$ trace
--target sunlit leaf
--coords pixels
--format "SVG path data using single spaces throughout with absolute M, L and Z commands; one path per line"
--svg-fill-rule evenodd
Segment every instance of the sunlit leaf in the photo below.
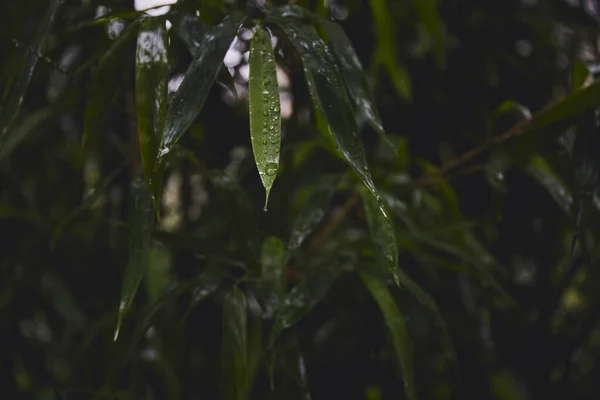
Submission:
M 187 130 L 199 114 L 214 82 L 223 64 L 224 57 L 232 42 L 241 23 L 241 18 L 228 18 L 205 33 L 199 49 L 187 70 L 182 83 L 169 102 L 164 131 L 160 145 L 157 163 L 161 164 L 164 158 Z
M 359 59 L 350 41 L 341 26 L 331 21 L 325 20 L 321 20 L 320 22 L 328 37 L 331 48 L 340 65 L 340 67 L 359 125 L 365 122 L 369 123 L 371 127 L 385 139 L 389 142 L 389 139 L 385 135 L 385 131 L 373 96 L 366 79 L 366 75 L 363 69 Z
M 131 203 L 130 212 L 131 218 L 129 224 L 129 258 L 127 267 L 122 285 L 121 296 L 118 313 L 118 319 L 114 337 L 115 341 L 118 337 L 120 328 L 125 314 L 129 309 L 132 303 L 140 283 L 145 273 L 149 260 L 149 253 L 152 234 L 155 222 L 155 216 L 152 201 L 146 185 L 141 178 L 137 178 L 132 182 L 131 189 Z
M 141 23 L 138 35 L 136 57 L 136 86 L 137 122 L 142 165 L 147 183 L 158 215 L 159 205 L 159 195 L 162 177 L 154 175 L 154 163 L 157 155 L 158 147 L 161 137 L 166 113 L 168 73 L 168 38 L 164 18 L 144 18 Z
M 379 257 L 382 263 L 386 265 L 389 271 L 398 285 L 400 284 L 398 277 L 398 249 L 394 229 L 392 222 L 384 217 L 379 210 L 379 206 L 372 194 L 364 189 L 360 189 L 360 193 L 364 204 L 365 212 L 369 228 L 370 235 Z
M 349 164 L 359 176 L 363 183 L 373 194 L 381 205 L 381 212 L 386 215 L 380 197 L 374 184 L 367 164 L 363 144 L 358 129 L 351 104 L 336 60 L 330 50 L 319 36 L 314 27 L 291 18 L 273 16 L 269 19 L 277 24 L 289 38 L 302 59 L 305 74 L 312 100 L 316 107 L 324 116 L 339 149 Z M 285 15 L 289 7 L 282 7 L 281 15 Z
M 98 134 L 101 124 L 106 117 L 112 103 L 119 93 L 122 88 L 123 71 L 125 67 L 125 60 L 133 59 L 135 38 L 139 27 L 139 19 L 129 25 L 111 45 L 101 58 L 93 74 L 91 85 L 85 111 L 84 120 L 84 129 L 82 143 L 84 147 Z
M 360 275 L 367 288 L 378 304 L 390 333 L 399 366 L 402 372 L 407 399 L 416 400 L 417 398 L 413 360 L 413 351 L 411 341 L 405 320 L 388 288 L 382 280 L 365 272 L 360 272 Z
M 338 260 L 335 259 L 331 260 L 323 260 L 313 267 L 308 272 L 298 284 L 286 296 L 277 314 L 274 326 L 271 335 L 270 344 L 273 344 L 282 331 L 297 323 L 300 319 L 309 313 L 324 297 L 333 283 L 341 273 L 346 266 Z
M 249 393 L 247 349 L 247 322 L 246 301 L 245 294 L 236 287 L 234 287 L 226 294 L 223 305 L 221 357 L 222 377 L 221 386 L 224 400 L 243 400 L 248 398 Z
M 32 46 L 27 47 L 24 61 L 10 90 L 7 103 L 3 105 L 0 117 L 0 146 L 4 147 L 4 143 L 8 139 L 7 135 L 18 114 L 35 69 L 41 51 L 47 36 L 51 29 L 61 4 L 64 0 L 51 0 L 44 16 L 38 27 L 37 33 L 32 42 Z
M 284 244 L 279 238 L 273 237 L 269 237 L 264 240 L 262 245 L 261 268 L 261 282 L 264 292 L 263 296 L 265 304 L 264 303 L 265 312 L 264 317 L 271 318 L 275 313 L 279 307 L 280 302 L 284 294 L 284 286 L 283 275 L 289 256 Z
M 7 136 L 5 140 L 0 143 L 0 163 L 6 158 L 30 135 L 38 129 L 38 127 L 55 114 L 51 108 L 46 108 L 29 115 L 17 126 L 12 130 L 11 134 Z
M 438 11 L 438 5 L 436 0 L 413 0 L 412 2 L 413 6 L 417 12 L 422 23 L 432 43 L 432 47 L 438 66 L 445 67 L 446 63 L 446 57 L 445 50 L 446 40 L 445 27 Z
M 327 176 L 315 187 L 313 192 L 299 212 L 294 221 L 291 234 L 287 246 L 291 253 L 299 249 L 306 239 L 314 230 L 324 218 L 331 205 L 332 198 L 337 188 L 339 177 L 333 176 Z
M 275 59 L 270 35 L 264 27 L 258 26 L 255 31 L 252 39 L 249 60 L 250 69 L 249 76 L 249 108 L 251 139 L 254 157 L 262 183 L 266 191 L 266 196 L 264 209 L 266 210 L 270 191 L 277 175 L 281 142 L 281 122 L 280 101 Z

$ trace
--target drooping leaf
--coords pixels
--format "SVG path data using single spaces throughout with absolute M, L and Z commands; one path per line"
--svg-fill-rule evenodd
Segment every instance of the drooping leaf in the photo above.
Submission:
M 169 102 L 164 131 L 160 145 L 157 162 L 160 169 L 165 157 L 188 129 L 199 114 L 214 82 L 223 64 L 224 57 L 243 19 L 237 18 L 228 18 L 205 33 L 198 51 L 187 70 L 180 86 Z
M 284 286 L 283 275 L 289 256 L 284 244 L 279 238 L 273 237 L 269 237 L 264 240 L 262 245 L 261 268 L 261 283 L 264 292 L 262 296 L 265 304 L 264 305 L 265 310 L 264 317 L 271 318 L 277 310 L 284 294 Z
M 257 26 L 252 39 L 249 60 L 250 71 L 249 76 L 249 108 L 251 139 L 255 162 L 262 182 L 266 192 L 266 196 L 264 208 L 266 212 L 270 190 L 277 175 L 281 142 L 281 122 L 280 101 L 275 59 L 271 41 L 270 34 L 261 26 Z
M 3 147 L 10 129 L 18 114 L 33 74 L 47 35 L 52 27 L 61 4 L 64 0 L 51 0 L 44 16 L 39 26 L 31 47 L 27 47 L 24 61 L 10 90 L 7 102 L 2 108 L 0 116 L 0 145 Z
M 405 320 L 388 288 L 382 280 L 365 272 L 360 272 L 360 275 L 367 288 L 379 306 L 383 315 L 385 322 L 389 329 L 394 349 L 396 353 L 397 361 L 403 375 L 405 391 L 408 399 L 413 400 L 417 399 L 414 371 L 412 344 Z
M 166 114 L 167 102 L 168 62 L 168 38 L 164 18 L 147 18 L 142 20 L 138 34 L 136 57 L 136 87 L 137 121 L 141 159 L 147 185 L 152 196 L 157 216 L 159 211 L 159 195 L 162 176 L 154 176 L 154 166 Z
M 133 57 L 134 52 L 133 48 L 137 31 L 140 21 L 136 20 L 126 27 L 117 39 L 116 38 L 112 44 L 100 59 L 98 64 L 93 74 L 91 85 L 85 111 L 84 120 L 84 129 L 82 141 L 82 146 L 87 146 L 88 142 L 97 134 L 102 122 L 106 117 L 111 104 L 118 95 L 122 87 L 122 80 L 125 61 Z
M 153 228 L 155 223 L 155 215 L 152 201 L 146 185 L 141 178 L 136 178 L 131 185 L 131 198 L 129 232 L 129 258 L 127 267 L 122 285 L 121 296 L 118 313 L 118 318 L 114 336 L 114 340 L 118 339 L 119 332 L 125 313 L 129 310 L 141 281 L 148 265 L 148 260 Z
M 439 67 L 445 67 L 446 63 L 446 57 L 445 50 L 446 40 L 445 27 L 439 13 L 436 0 L 413 0 L 412 3 L 419 16 L 420 20 L 424 27 L 432 43 L 432 49 Z
M 0 143 L 0 163 L 11 154 L 13 150 L 19 146 L 29 135 L 36 131 L 38 127 L 55 114 L 51 108 L 46 108 L 29 115 L 17 126 L 13 129 L 11 134 L 7 136 L 5 140 Z
M 288 292 L 276 316 L 275 323 L 271 332 L 270 345 L 273 344 L 282 331 L 297 323 L 300 319 L 309 313 L 324 297 L 333 283 L 341 273 L 345 267 L 343 263 L 336 259 L 331 259 L 327 260 L 322 260 L 319 264 L 312 267 L 298 284 L 292 290 Z
M 378 257 L 382 263 L 386 265 L 389 271 L 393 277 L 396 284 L 400 284 L 398 277 L 398 249 L 394 229 L 392 222 L 384 217 L 379 210 L 379 206 L 376 200 L 371 193 L 361 188 L 360 193 L 363 200 L 367 221 L 371 238 L 377 250 Z
M 315 229 L 325 216 L 330 207 L 332 198 L 336 190 L 339 181 L 339 177 L 333 176 L 326 176 L 315 188 L 313 192 L 299 212 L 294 221 L 291 234 L 287 246 L 289 251 L 293 253 L 298 250 L 305 240 Z
M 359 59 L 350 41 L 341 26 L 336 23 L 326 20 L 321 20 L 321 25 L 329 38 L 329 42 L 332 50 L 340 65 L 340 67 L 359 126 L 366 121 L 385 140 L 389 142 L 384 129 L 373 95 L 366 79 L 366 76 Z
M 336 60 L 328 47 L 312 26 L 292 18 L 285 18 L 290 7 L 282 7 L 280 16 L 271 16 L 267 20 L 276 24 L 289 38 L 302 59 L 305 74 L 313 103 L 326 120 L 329 126 L 329 130 L 335 139 L 341 152 L 349 164 L 358 175 L 363 183 L 373 194 L 381 205 L 381 212 L 387 217 L 383 204 L 371 177 L 367 163 L 363 145 L 353 113 L 352 107 Z M 291 15 L 298 14 L 292 10 Z
M 226 294 L 223 305 L 222 332 L 221 356 L 222 378 L 221 386 L 224 400 L 244 400 L 248 398 L 249 393 L 248 388 L 249 384 L 248 379 L 249 375 L 248 371 L 247 356 L 247 322 L 246 301 L 245 294 L 236 287 L 234 287 Z

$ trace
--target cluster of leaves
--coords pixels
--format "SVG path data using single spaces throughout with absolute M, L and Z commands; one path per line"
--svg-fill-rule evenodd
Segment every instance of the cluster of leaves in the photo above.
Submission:
M 26 93 L 37 87 L 34 70 L 44 64 L 43 49 L 64 4 L 52 0 L 5 93 L 0 122 L 0 158 L 3 183 L 0 215 L 6 239 L 2 260 L 1 329 L 20 348 L 41 344 L 43 351 L 2 352 L 0 371 L 12 370 L 5 387 L 46 398 L 85 395 L 95 399 L 149 396 L 173 399 L 203 397 L 223 399 L 341 397 L 378 399 L 394 395 L 410 399 L 494 396 L 509 399 L 568 392 L 576 382 L 587 382 L 598 367 L 583 368 L 579 351 L 598 352 L 596 310 L 600 301 L 594 294 L 595 232 L 589 221 L 600 204 L 595 193 L 600 173 L 597 108 L 600 104 L 600 83 L 593 83 L 594 64 L 576 61 L 568 74 L 571 93 L 532 114 L 521 102 L 505 101 L 488 112 L 488 125 L 511 125 L 505 132 L 474 140 L 440 135 L 440 168 L 417 150 L 409 150 L 407 136 L 386 133 L 368 77 L 344 28 L 326 16 L 332 9 L 288 5 L 251 10 L 251 16 L 216 1 L 203 5 L 182 1 L 164 15 L 117 9 L 68 29 L 65 55 L 78 43 L 72 32 L 97 32 L 84 37 L 85 46 L 102 36 L 104 46 L 71 72 L 49 60 L 55 71 L 38 79 L 47 83 L 47 104 L 36 111 L 23 106 Z M 412 84 L 408 67 L 401 63 L 394 18 L 417 14 L 416 30 L 438 69 L 450 65 L 447 34 L 435 1 L 416 0 L 409 4 L 372 0 L 369 5 L 376 39 L 370 73 L 384 68 L 396 103 L 419 105 L 418 78 Z M 544 225 L 544 245 L 554 250 L 534 253 L 546 267 L 543 302 L 521 294 L 531 260 L 509 242 L 521 226 L 507 228 L 516 189 L 508 173 L 546 192 L 534 194 L 551 205 L 546 215 L 565 214 Z M 531 363 L 522 364 L 501 351 L 517 335 L 518 347 L 541 335 L 554 347 L 535 374 L 526 375 Z M 465 206 L 465 194 L 482 187 L 490 191 L 493 205 L 482 217 Z M 586 35 L 595 32 L 592 10 L 584 8 L 560 23 Z M 248 79 L 240 79 L 231 67 L 223 69 L 227 52 L 248 49 Z M 284 120 L 280 70 L 294 79 L 294 113 Z M 31 140 L 47 124 L 64 133 L 60 139 Z M 46 145 L 56 151 L 18 168 Z M 227 108 L 212 96 L 219 88 L 231 99 Z M 217 154 L 238 144 L 243 156 Z M 485 373 L 484 390 L 469 382 Z M 27 359 L 28 354 L 42 355 L 41 367 Z M 459 156 L 453 153 L 464 144 L 475 147 Z M 489 337 L 492 323 L 498 324 L 496 342 Z M 348 383 L 348 374 L 360 372 L 363 377 Z M 185 177 L 184 190 L 170 189 Z M 582 397 L 599 388 L 581 389 Z M 467 180 L 476 174 L 484 183 Z

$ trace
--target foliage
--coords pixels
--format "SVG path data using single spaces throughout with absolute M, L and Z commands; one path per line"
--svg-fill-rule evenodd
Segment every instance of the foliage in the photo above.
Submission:
M 0 112 L 0 383 L 3 398 L 76 399 L 255 399 L 452 399 L 597 398 L 599 365 L 598 228 L 600 164 L 598 54 L 598 2 L 528 1 L 485 2 L 420 0 L 272 1 L 182 0 L 169 7 L 140 10 L 118 0 L 76 2 L 33 1 L 2 3 L 0 37 L 2 100 Z

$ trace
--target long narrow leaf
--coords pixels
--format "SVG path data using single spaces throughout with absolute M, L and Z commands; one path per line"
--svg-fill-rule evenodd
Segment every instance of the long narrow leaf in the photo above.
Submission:
M 287 245 L 290 252 L 294 252 L 299 249 L 305 240 L 313 231 L 323 219 L 331 205 L 331 201 L 337 187 L 339 181 L 339 177 L 333 176 L 326 176 L 323 180 L 315 189 L 302 208 L 294 221 L 290 238 Z
M 381 205 L 381 212 L 387 217 L 381 198 L 372 180 L 366 160 L 363 144 L 361 140 L 351 104 L 336 60 L 328 47 L 318 34 L 314 27 L 296 19 L 285 17 L 290 7 L 282 7 L 280 16 L 271 16 L 267 20 L 276 24 L 289 38 L 302 59 L 305 74 L 312 99 L 316 107 L 325 118 L 329 126 L 329 130 L 335 139 L 341 152 L 349 164 L 356 172 L 365 186 L 371 191 Z M 292 8 L 290 12 L 291 17 L 298 14 Z
M 273 316 L 277 310 L 284 294 L 284 286 L 283 275 L 289 256 L 284 244 L 279 238 L 273 237 L 267 237 L 262 244 L 261 271 L 261 282 L 263 290 L 263 294 L 265 313 L 264 317 L 269 318 Z
M 154 165 L 166 114 L 168 66 L 168 39 L 164 18 L 145 18 L 141 23 L 138 35 L 136 58 L 136 90 L 137 120 L 141 158 L 143 168 L 147 184 L 151 193 L 156 210 L 158 210 L 159 200 L 160 177 L 154 177 Z
M 164 158 L 187 130 L 199 114 L 214 82 L 223 64 L 224 57 L 237 32 L 242 20 L 238 18 L 228 18 L 204 34 L 199 50 L 185 73 L 184 79 L 179 88 L 174 94 L 169 103 L 165 124 L 164 133 L 162 137 L 158 157 L 159 168 Z
M 262 182 L 266 192 L 265 204 L 264 208 L 266 211 L 270 191 L 277 175 L 281 142 L 281 120 L 279 90 L 276 71 L 276 64 L 270 36 L 266 29 L 258 25 L 252 39 L 249 60 L 250 69 L 249 78 L 249 108 L 251 139 L 255 162 Z
M 64 0 L 51 0 L 44 17 L 41 22 L 31 47 L 27 48 L 24 62 L 11 89 L 7 104 L 3 108 L 0 117 L 0 141 L 5 141 L 5 137 L 18 114 L 34 71 L 47 35 L 52 27 L 60 6 Z
M 235 286 L 226 296 L 223 304 L 222 335 L 221 355 L 222 377 L 222 382 L 223 400 L 245 400 L 248 396 L 248 381 L 249 375 L 248 370 L 247 347 L 247 320 L 246 301 L 245 294 Z
M 8 135 L 5 140 L 0 143 L 0 163 L 11 154 L 13 150 L 31 134 L 43 123 L 55 114 L 51 108 L 45 108 L 30 115 L 12 130 L 12 134 Z
M 139 27 L 139 19 L 129 25 L 112 44 L 100 59 L 93 75 L 84 117 L 84 129 L 82 141 L 82 146 L 87 146 L 88 142 L 94 138 L 99 129 L 101 123 L 106 117 L 111 104 L 118 95 L 122 87 L 122 80 L 125 60 L 133 59 L 134 50 L 135 36 Z
M 378 304 L 384 318 L 385 322 L 389 329 L 399 366 L 402 372 L 403 376 L 406 395 L 409 400 L 416 400 L 417 398 L 414 372 L 412 344 L 405 320 L 388 288 L 382 280 L 367 273 L 361 271 L 360 275 L 367 288 Z
M 151 239 L 155 221 L 155 216 L 152 201 L 146 185 L 141 178 L 137 178 L 132 182 L 131 189 L 131 208 L 130 212 L 131 218 L 129 228 L 129 259 L 122 287 L 118 313 L 118 317 L 117 324 L 114 335 L 114 341 L 118 338 L 120 328 L 125 314 L 129 309 L 132 303 L 140 283 L 147 267 Z

